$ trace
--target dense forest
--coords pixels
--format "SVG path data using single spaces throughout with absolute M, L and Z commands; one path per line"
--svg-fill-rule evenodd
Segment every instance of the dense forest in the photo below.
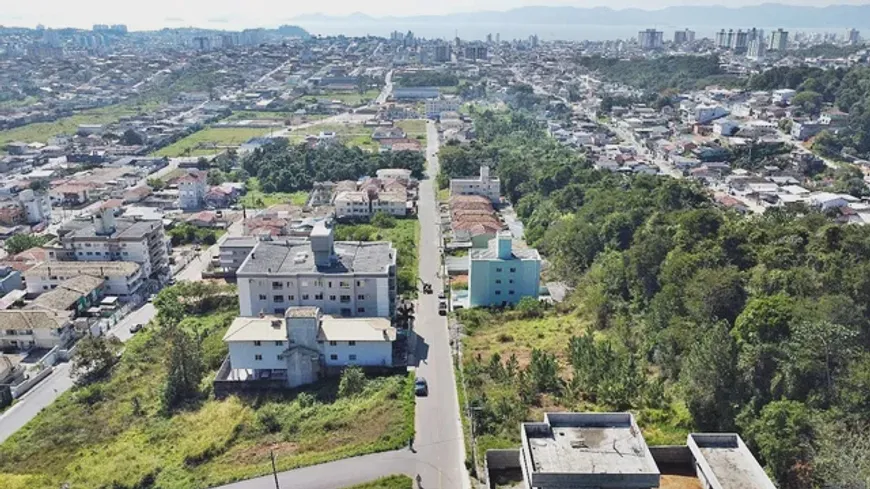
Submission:
M 519 114 L 499 115 L 488 112 L 477 115 L 478 142 L 467 147 L 445 146 L 441 182 L 452 176 L 474 174 L 479 161 L 487 161 L 502 180 L 503 190 L 526 225 L 528 242 L 539 248 L 552 264 L 549 272 L 577 287 L 568 313 L 587 316 L 603 342 L 590 335 L 573 337 L 564 354 L 573 370 L 566 376 L 551 352 L 535 350 L 526 369 L 518 367 L 515 359 L 490 359 L 490 365 L 470 361 L 467 375 L 500 379 L 508 394 L 488 398 L 471 385 L 471 402 L 479 407 L 482 435 L 516 428 L 507 425 L 528 416 L 542 395 L 553 394 L 564 405 L 656 412 L 665 418 L 677 416 L 676 405 L 688 411 L 692 430 L 739 431 L 781 488 L 866 487 L 870 482 L 870 285 L 870 227 L 833 224 L 825 215 L 805 209 L 768 211 L 764 216 L 745 217 L 714 207 L 705 191 L 692 182 L 652 176 L 626 176 L 596 171 L 580 157 L 554 143 L 533 120 Z M 473 325 L 475 311 L 464 316 Z
M 312 148 L 304 144 L 291 145 L 284 139 L 277 139 L 272 142 L 254 151 L 243 159 L 242 168 L 251 176 L 259 178 L 263 192 L 289 192 L 311 189 L 314 182 L 323 181 L 356 180 L 362 175 L 374 176 L 377 169 L 398 168 L 410 169 L 415 178 L 422 178 L 425 160 L 423 153 L 411 151 L 402 151 L 379 153 L 367 153 L 358 148 L 353 148 L 338 144 Z
M 436 86 L 440 87 L 455 86 L 459 85 L 459 79 L 455 74 L 444 71 L 422 71 L 411 73 L 405 73 L 398 75 L 396 81 L 399 86 L 406 87 L 425 87 Z
M 626 60 L 596 56 L 583 56 L 576 59 L 579 65 L 597 73 L 609 80 L 642 89 L 658 92 L 666 89 L 683 90 L 695 89 L 714 84 L 729 86 L 741 84 L 739 78 L 725 73 L 720 66 L 718 55 L 708 56 L 666 56 L 658 58 L 647 58 Z

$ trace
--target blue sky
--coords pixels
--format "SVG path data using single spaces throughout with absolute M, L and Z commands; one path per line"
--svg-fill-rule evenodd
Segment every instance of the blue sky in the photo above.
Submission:
M 228 28 L 249 27 L 269 27 L 289 22 L 294 16 L 311 13 L 342 15 L 359 11 L 373 16 L 437 14 L 486 10 L 505 10 L 521 6 L 541 5 L 606 6 L 616 8 L 637 7 L 650 9 L 674 5 L 726 4 L 734 6 L 759 4 L 759 0 L 697 0 L 693 1 L 675 0 L 445 0 L 431 1 L 409 0 L 369 0 L 365 2 L 346 0 L 334 0 L 326 2 L 304 2 L 289 0 L 149 0 L 137 2 L 127 2 L 115 0 L 0 0 L 0 25 L 34 27 L 38 22 L 50 27 L 72 26 L 86 28 L 95 23 L 125 23 L 132 29 L 151 29 L 163 27 L 196 26 L 219 28 L 222 23 Z M 868 0 L 786 0 L 781 3 L 804 5 L 863 4 Z

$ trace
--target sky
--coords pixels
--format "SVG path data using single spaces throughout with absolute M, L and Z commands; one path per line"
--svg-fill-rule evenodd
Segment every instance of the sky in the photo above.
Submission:
M 631 7 L 651 9 L 675 5 L 709 5 L 724 4 L 738 6 L 759 4 L 758 0 L 622 0 L 372 0 L 363 2 L 356 0 L 334 0 L 319 2 L 283 0 L 147 0 L 134 2 L 113 0 L 0 0 L 0 25 L 33 27 L 40 23 L 48 27 L 70 27 L 89 28 L 96 23 L 122 23 L 134 30 L 189 26 L 235 29 L 242 27 L 271 27 L 292 22 L 293 17 L 304 14 L 321 13 L 332 15 L 346 15 L 357 11 L 374 16 L 399 16 L 437 14 L 486 10 L 502 10 L 531 5 L 627 8 Z M 785 0 L 778 2 L 799 5 L 866 4 L 868 0 Z

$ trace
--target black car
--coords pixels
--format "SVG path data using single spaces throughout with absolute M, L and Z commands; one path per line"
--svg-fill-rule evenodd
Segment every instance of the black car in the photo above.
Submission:
M 428 396 L 428 384 L 425 378 L 417 377 L 414 385 L 415 395 L 420 396 Z

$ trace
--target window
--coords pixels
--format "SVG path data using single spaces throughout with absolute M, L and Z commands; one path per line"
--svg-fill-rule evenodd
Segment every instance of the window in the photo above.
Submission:
M 307 300 L 309 299 L 309 295 L 307 294 L 303 294 L 302 296 L 302 300 Z
M 258 354 L 256 354 L 254 358 L 257 361 L 261 361 L 262 359 L 262 355 Z
M 280 303 L 284 301 L 284 297 L 281 295 L 277 295 L 273 296 L 273 301 L 276 302 Z
M 509 284 L 513 284 L 514 282 L 514 280 L 513 279 L 509 279 Z
M 365 300 L 365 295 L 360 294 L 360 295 L 357 296 L 357 300 Z
M 328 283 L 328 288 L 332 288 L 332 281 L 331 281 L 326 282 Z
M 340 297 L 340 302 L 345 303 L 350 302 L 351 299 L 349 295 L 343 295 L 341 296 Z
M 356 341 L 348 341 L 348 346 L 354 346 L 356 345 Z
M 338 355 L 336 354 L 331 354 L 330 357 L 331 360 L 338 360 Z
M 496 270 L 495 271 L 499 273 L 502 272 L 502 268 L 496 268 Z
M 282 359 L 281 354 L 277 354 L 279 355 L 276 355 L 276 359 L 279 361 L 283 360 Z
M 345 281 L 341 281 L 339 284 L 340 288 L 345 288 L 343 289 L 350 288 L 350 283 Z
M 259 300 L 267 300 L 267 296 L 264 294 L 260 294 L 259 296 Z
M 124 256 L 127 256 L 129 253 L 125 251 L 123 253 Z
M 330 295 L 329 298 L 330 301 L 334 301 L 336 300 L 336 296 L 334 295 Z
M 510 290 L 509 293 L 509 295 L 513 295 L 515 294 L 514 290 Z
M 272 282 L 272 289 L 275 290 L 281 290 L 283 287 L 283 283 L 281 282 Z
M 337 342 L 335 341 L 329 341 L 329 345 L 332 346 L 337 346 Z
M 285 314 L 286 310 L 285 308 L 274 308 L 274 314 L 277 315 L 283 316 Z
M 365 308 L 359 307 L 361 308 L 357 308 L 357 312 L 360 313 L 365 313 Z
M 516 268 L 512 268 L 514 267 L 510 268 L 510 273 L 514 273 L 516 272 Z
M 87 252 L 86 253 L 87 256 L 92 256 L 93 254 L 94 253 L 89 251 Z
M 364 283 L 362 280 L 357 280 L 356 283 L 357 287 L 359 287 L 363 286 L 363 282 Z
M 500 284 L 503 282 L 499 279 L 498 279 L 496 280 L 495 281 L 496 284 Z
M 323 295 L 322 293 L 319 293 L 315 294 L 315 300 L 323 300 Z
M 98 256 L 102 254 L 101 253 L 100 251 L 96 251 L 95 254 L 96 255 Z
M 357 359 L 357 355 L 353 354 L 350 354 L 349 356 L 349 360 L 352 361 L 356 361 Z
M 255 341 L 254 342 L 254 346 L 261 346 L 261 341 L 257 340 Z
M 496 290 L 495 293 L 495 295 L 501 295 L 501 291 L 500 290 Z
M 288 298 L 289 301 L 293 301 L 295 300 L 295 296 L 293 295 L 289 295 Z
M 283 341 L 279 340 L 277 341 L 275 341 L 275 346 L 283 346 Z

